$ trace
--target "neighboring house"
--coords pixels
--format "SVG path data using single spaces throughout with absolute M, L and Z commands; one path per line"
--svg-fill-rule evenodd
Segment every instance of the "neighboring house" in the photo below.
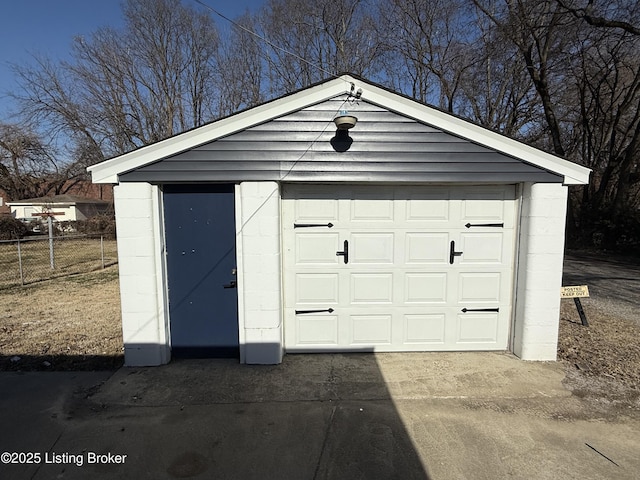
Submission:
M 11 214 L 16 218 L 25 221 L 31 221 L 43 218 L 43 213 L 50 214 L 54 222 L 85 220 L 91 217 L 108 211 L 111 203 L 107 201 L 66 194 L 46 197 L 19 200 L 6 203 L 11 208 Z
M 94 184 L 90 181 L 84 180 L 79 181 L 75 180 L 71 180 L 64 184 L 62 189 L 66 194 L 91 200 L 106 200 L 109 204 L 113 204 L 113 186 L 108 184 Z M 21 203 L 20 201 L 12 202 L 10 197 L 4 191 L 0 189 L 0 216 L 5 215 L 13 215 L 8 203 Z
M 238 355 L 242 363 L 276 364 L 286 352 L 462 351 L 479 350 L 510 351 L 525 360 L 556 360 L 567 193 L 567 186 L 588 183 L 589 170 L 347 74 L 90 167 L 94 183 L 116 184 L 114 191 L 117 226 L 125 360 L 127 365 L 159 365 L 176 356 Z
M 79 181 L 73 180 L 64 185 L 62 189 L 66 194 L 74 195 L 97 200 L 104 200 L 113 203 L 113 186 L 108 184 L 95 184 L 88 180 L 83 180 Z
M 0 216 L 8 215 L 12 214 L 11 213 L 10 207 L 6 204 L 6 200 L 5 196 L 2 195 L 2 192 L 0 192 Z
M 4 190 L 0 189 L 0 216 L 9 215 L 11 215 L 11 210 L 7 203 L 10 200 L 8 196 Z

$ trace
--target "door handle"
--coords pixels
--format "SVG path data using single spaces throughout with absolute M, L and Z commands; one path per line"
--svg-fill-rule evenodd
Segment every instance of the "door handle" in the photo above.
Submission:
M 338 251 L 336 252 L 336 256 L 343 256 L 344 258 L 344 264 L 348 264 L 349 258 L 349 249 L 348 240 L 345 240 L 343 244 L 343 251 Z
M 458 252 L 455 251 L 455 241 L 452 240 L 450 243 L 450 256 L 449 260 L 450 264 L 454 264 L 454 258 L 457 256 L 462 256 L 463 252 L 462 251 Z

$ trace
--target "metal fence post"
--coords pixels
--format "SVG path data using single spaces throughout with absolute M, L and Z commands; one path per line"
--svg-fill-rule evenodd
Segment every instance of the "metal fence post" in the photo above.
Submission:
M 102 235 L 101 234 L 100 239 L 101 255 L 101 259 L 102 269 L 106 268 L 105 267 L 104 254 L 104 236 Z
M 17 242 L 18 255 L 19 265 L 19 271 L 20 275 L 21 285 L 24 286 L 24 277 L 22 261 L 21 248 L 20 244 L 20 240 L 18 237 Z
M 54 250 L 53 230 L 52 221 L 52 216 L 48 216 L 48 224 L 49 240 L 50 262 L 51 269 L 53 270 L 55 269 Z

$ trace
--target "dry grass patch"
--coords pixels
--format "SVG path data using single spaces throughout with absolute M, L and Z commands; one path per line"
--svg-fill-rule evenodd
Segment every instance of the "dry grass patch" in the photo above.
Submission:
M 100 270 L 103 265 L 108 266 L 117 263 L 117 245 L 115 240 L 105 240 L 101 242 L 100 238 L 76 237 L 54 237 L 53 247 L 54 261 L 54 269 L 51 268 L 49 239 L 45 237 L 40 237 L 20 241 L 20 254 L 17 242 L 0 242 L 0 288 L 10 287 L 21 284 L 21 268 L 22 278 L 25 284 L 68 275 Z
M 588 327 L 582 326 L 573 301 L 562 300 L 558 348 L 558 358 L 566 363 L 567 376 L 566 385 L 578 396 L 591 398 L 601 402 L 630 405 L 640 409 L 640 342 L 640 326 L 630 319 L 624 318 L 599 308 L 593 303 L 585 308 L 589 323 Z
M 115 368 L 122 364 L 123 351 L 117 265 L 104 270 L 37 283 L 22 287 L 16 287 L 0 290 L 0 301 L 3 307 L 0 313 L 0 370 L 90 370 Z

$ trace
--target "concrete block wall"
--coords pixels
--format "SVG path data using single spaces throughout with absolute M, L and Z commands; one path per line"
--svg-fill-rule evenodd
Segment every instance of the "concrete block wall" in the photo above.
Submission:
M 160 365 L 170 361 L 170 349 L 163 254 L 161 194 L 157 187 L 142 183 L 123 183 L 114 188 L 114 199 L 116 207 L 125 362 L 129 366 Z M 238 276 L 239 326 L 241 362 L 253 364 L 276 364 L 282 362 L 283 348 L 281 254 L 280 186 L 275 182 L 244 182 L 236 186 L 236 221 Z M 564 241 L 567 187 L 557 184 L 529 184 L 523 184 L 515 305 L 515 321 L 512 346 L 515 354 L 525 360 L 556 360 Z
M 515 302 L 515 323 L 513 339 L 513 352 L 524 360 L 535 360 L 539 361 L 556 360 L 559 322 L 560 292 L 562 277 L 567 199 L 567 187 L 560 184 L 539 184 L 525 183 L 523 187 L 522 197 L 516 293 Z
M 283 346 L 281 274 L 280 203 L 280 186 L 275 182 L 244 182 L 236 187 L 236 222 L 237 238 L 240 351 L 242 363 L 257 364 L 276 364 L 282 362 Z
M 164 296 L 162 249 L 160 193 L 157 187 L 144 183 L 123 183 L 114 187 L 114 200 L 117 220 L 118 252 L 123 332 L 125 351 L 125 364 L 129 366 L 148 366 L 168 363 L 170 355 Z

